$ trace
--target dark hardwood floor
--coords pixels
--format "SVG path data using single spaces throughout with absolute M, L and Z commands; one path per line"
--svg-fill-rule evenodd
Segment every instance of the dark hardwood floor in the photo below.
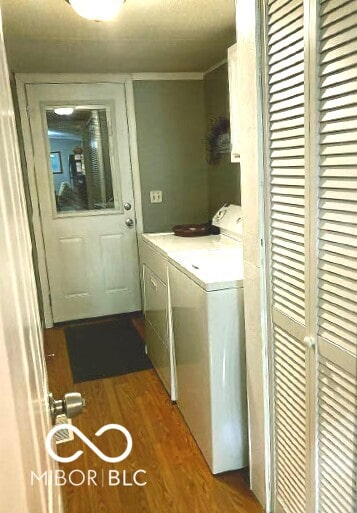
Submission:
M 68 484 L 62 487 L 66 513 L 259 513 L 263 511 L 248 488 L 245 471 L 232 472 L 213 477 L 178 410 L 171 402 L 154 370 L 148 370 L 118 377 L 77 384 L 73 384 L 66 346 L 64 326 L 45 331 L 45 350 L 50 388 L 56 398 L 60 398 L 65 392 L 73 390 L 80 391 L 87 401 L 85 412 L 73 420 L 74 424 L 106 454 L 115 455 L 123 451 L 124 440 L 121 435 L 105 434 L 95 438 L 94 434 L 103 424 L 116 423 L 124 425 L 130 432 L 133 438 L 133 450 L 126 460 L 117 464 L 103 462 L 79 439 L 58 446 L 58 454 L 69 456 L 80 448 L 84 453 L 76 462 L 61 464 L 67 475 L 72 469 L 95 470 L 99 476 L 107 475 L 108 469 L 126 470 L 128 484 L 136 469 L 145 469 L 147 486 L 75 486 Z M 132 321 L 143 337 L 144 331 L 140 317 Z

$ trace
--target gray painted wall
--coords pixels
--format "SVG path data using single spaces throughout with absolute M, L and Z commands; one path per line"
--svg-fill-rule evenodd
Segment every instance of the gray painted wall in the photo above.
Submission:
M 241 205 L 240 192 L 240 168 L 239 164 L 232 164 L 230 160 L 230 154 L 223 154 L 219 163 L 213 165 L 207 164 L 208 184 L 209 212 L 211 216 L 226 202 Z M 204 93 L 206 120 L 206 133 L 208 133 L 210 121 L 222 116 L 229 117 L 229 97 L 228 74 L 227 64 L 225 64 L 204 76 Z
M 208 221 L 208 199 L 207 166 L 205 159 L 205 115 L 203 81 L 136 81 L 134 85 L 135 106 L 143 208 L 144 230 L 150 232 L 171 230 L 173 225 L 184 223 L 202 223 Z M 149 190 L 163 190 L 163 204 L 150 204 Z

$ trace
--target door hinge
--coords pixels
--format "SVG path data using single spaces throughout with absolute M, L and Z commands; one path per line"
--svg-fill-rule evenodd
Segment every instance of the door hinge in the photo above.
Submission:
M 51 294 L 49 294 L 49 299 L 50 307 L 52 310 L 52 298 Z
M 30 117 L 30 110 L 29 105 L 26 105 L 26 113 L 28 120 Z

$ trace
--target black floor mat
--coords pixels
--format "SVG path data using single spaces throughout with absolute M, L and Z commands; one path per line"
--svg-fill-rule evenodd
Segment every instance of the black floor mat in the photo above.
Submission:
M 145 353 L 143 341 L 133 325 L 130 316 L 124 315 L 113 321 L 78 325 L 67 327 L 65 331 L 68 351 L 74 383 L 77 383 L 121 375 L 152 368 L 152 364 Z

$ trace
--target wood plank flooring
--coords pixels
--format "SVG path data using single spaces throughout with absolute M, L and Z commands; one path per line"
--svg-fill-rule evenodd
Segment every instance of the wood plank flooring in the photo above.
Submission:
M 112 456 L 123 452 L 124 440 L 120 434 L 106 433 L 97 438 L 93 435 L 103 424 L 116 423 L 124 425 L 133 436 L 133 449 L 127 460 L 118 464 L 109 464 L 102 461 L 79 439 L 58 446 L 58 454 L 69 456 L 81 448 L 85 453 L 75 462 L 61 465 L 67 474 L 73 469 L 93 469 L 102 477 L 111 469 L 126 470 L 128 484 L 136 469 L 146 470 L 146 486 L 78 486 L 68 484 L 62 487 L 66 513 L 259 513 L 263 511 L 248 488 L 245 478 L 245 472 L 232 472 L 213 477 L 176 406 L 172 404 L 155 371 L 149 370 L 122 376 L 78 384 L 73 384 L 66 346 L 64 327 L 45 330 L 45 351 L 51 390 L 56 398 L 62 397 L 65 392 L 73 390 L 80 391 L 87 401 L 85 412 L 73 420 L 74 424 L 105 453 Z M 134 324 L 144 333 L 137 319 Z

